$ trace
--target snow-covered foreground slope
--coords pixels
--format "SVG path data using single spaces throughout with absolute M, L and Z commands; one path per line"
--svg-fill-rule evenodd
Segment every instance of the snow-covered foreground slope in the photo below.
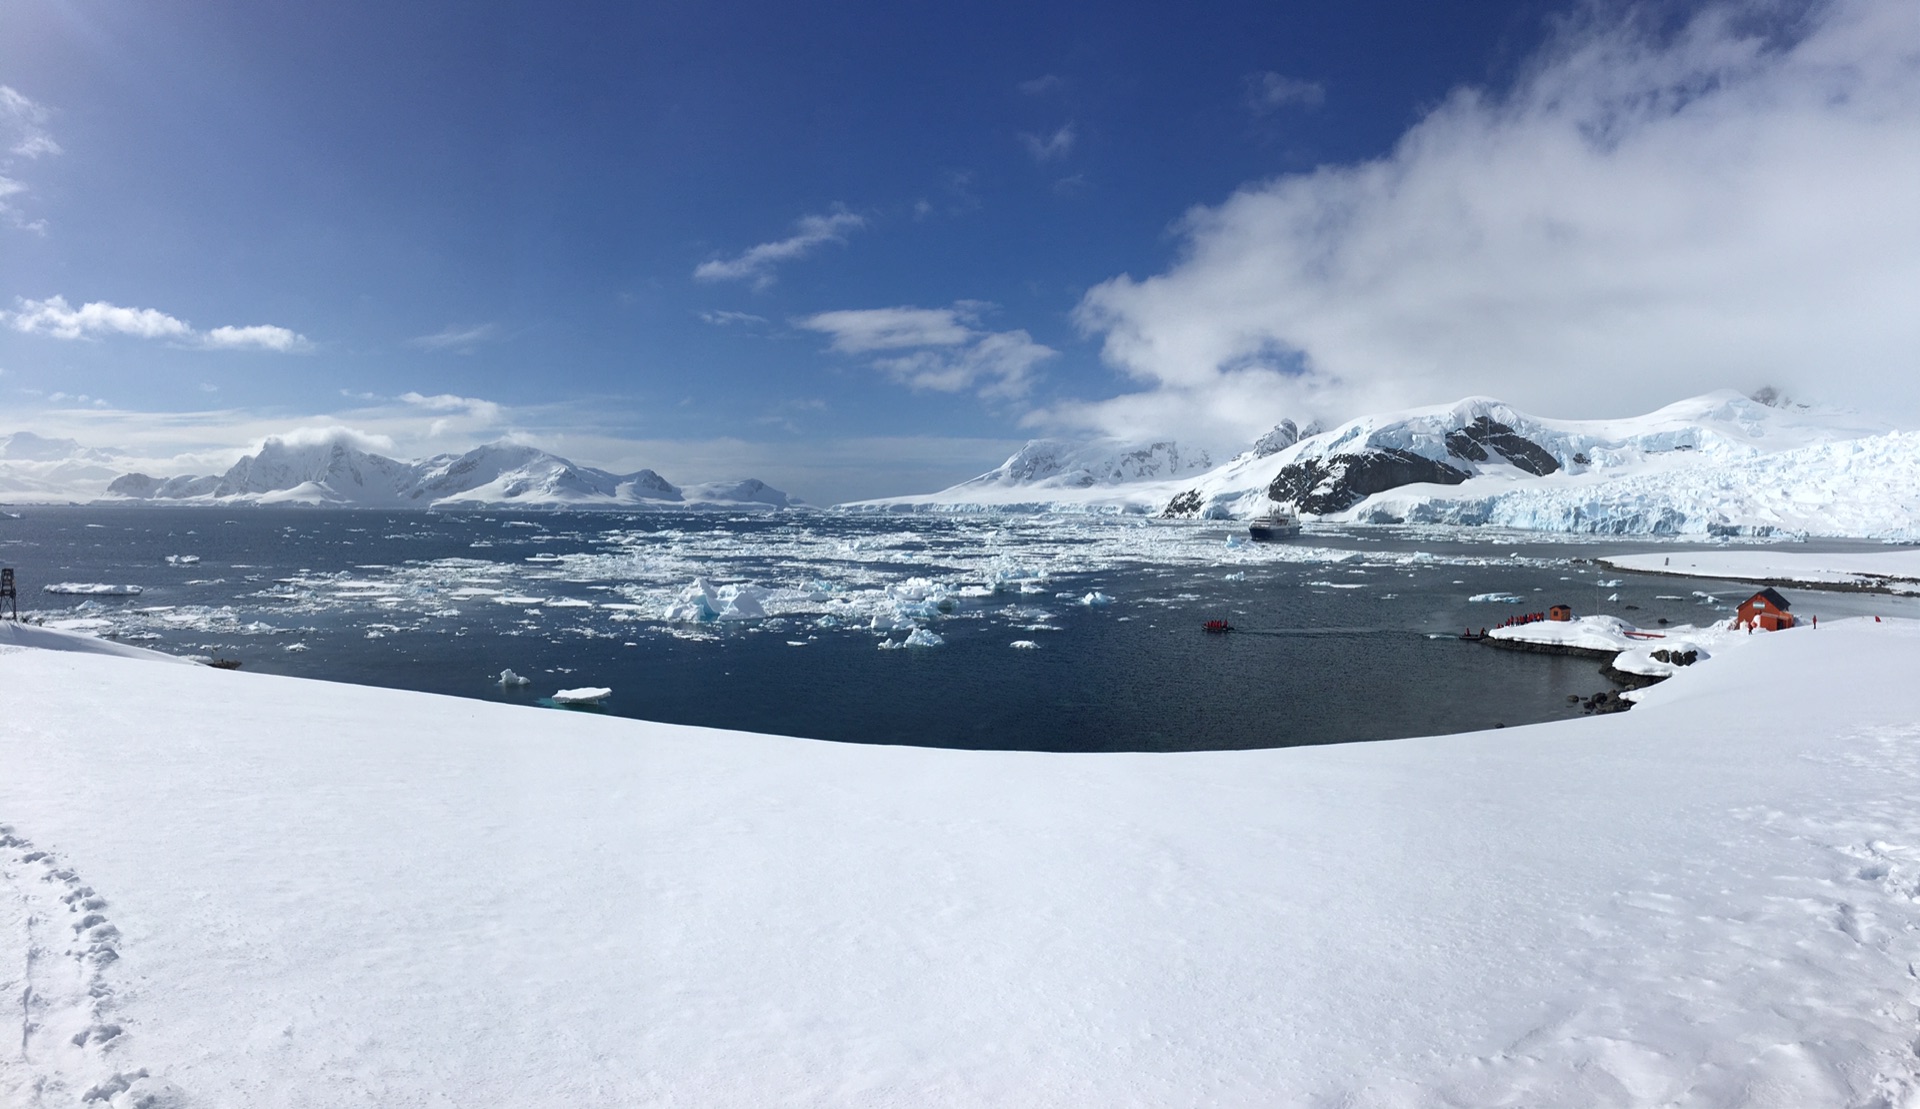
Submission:
M 0 679 L 13 692 L 0 742 L 0 997 L 24 1000 L 26 1021 L 0 1050 L 0 1101 L 60 1105 L 128 1084 L 160 1105 L 1467 1105 L 1902 1106 L 1916 1097 L 1920 944 L 1920 727 L 1903 693 L 1920 663 L 1920 626 L 1856 621 L 1742 639 L 1648 693 L 1632 713 L 1496 732 L 1341 747 L 1198 754 L 1069 756 L 848 746 L 728 733 L 72 653 L 0 648 Z

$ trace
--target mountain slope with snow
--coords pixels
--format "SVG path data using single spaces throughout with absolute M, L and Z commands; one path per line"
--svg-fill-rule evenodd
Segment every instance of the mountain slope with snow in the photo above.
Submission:
M 1469 398 L 1454 404 L 1358 418 L 1265 457 L 1250 451 L 1192 484 L 1170 506 L 1169 515 L 1230 518 L 1258 515 L 1277 503 L 1312 516 L 1381 521 L 1391 516 L 1369 499 L 1397 490 L 1401 504 L 1447 487 L 1470 487 L 1479 500 L 1520 489 L 1605 488 L 1612 479 L 1670 473 L 1705 473 L 1794 449 L 1873 436 L 1892 429 L 1857 418 L 1775 408 L 1729 391 L 1684 400 L 1639 418 L 1583 421 L 1536 418 L 1491 398 Z
M 972 511 L 981 510 L 1072 511 L 1079 507 L 1110 511 L 1109 504 L 1124 503 L 1142 512 L 1166 500 L 1158 485 L 1207 472 L 1213 464 L 1206 452 L 1185 448 L 1170 440 L 1143 442 L 1107 438 L 1083 442 L 1055 439 L 1033 439 L 993 470 L 933 494 L 875 499 L 836 506 L 853 511 Z
M 1809 534 L 1904 537 L 1920 532 L 1920 440 L 1861 417 L 1774 406 L 1725 390 L 1679 402 L 1642 417 L 1588 421 L 1539 418 L 1490 397 L 1362 417 L 1325 431 L 1284 421 L 1244 453 L 1209 472 L 1182 478 L 1174 466 L 1105 469 L 1105 480 L 1089 480 L 1070 445 L 1038 439 L 995 471 L 935 494 L 844 505 L 862 511 L 988 511 L 1140 513 L 1178 518 L 1246 519 L 1284 507 L 1310 517 L 1357 523 L 1431 523 L 1616 534 Z
M 499 506 L 633 510 L 675 508 L 768 509 L 800 506 L 800 501 L 755 479 L 695 486 L 691 495 L 649 469 L 623 475 L 579 464 L 536 448 L 505 442 L 484 445 L 459 456 L 444 455 L 418 462 L 400 462 L 366 450 L 342 433 L 322 437 L 268 438 L 257 453 L 241 459 L 224 474 L 157 479 L 140 473 L 124 474 L 107 485 L 105 494 L 135 502 L 304 504 L 346 507 L 478 507 Z

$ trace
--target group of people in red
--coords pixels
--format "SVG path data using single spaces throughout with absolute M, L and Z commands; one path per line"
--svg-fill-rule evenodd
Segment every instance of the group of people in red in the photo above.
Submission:
M 1524 625 L 1546 621 L 1549 616 L 1545 613 L 1529 613 L 1509 617 L 1498 626 L 1507 627 Z

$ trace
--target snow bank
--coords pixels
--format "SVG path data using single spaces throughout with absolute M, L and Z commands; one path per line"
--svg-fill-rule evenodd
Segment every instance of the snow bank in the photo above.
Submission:
M 1599 561 L 1616 569 L 1755 582 L 1859 587 L 1906 593 L 1920 592 L 1920 549 L 1891 549 L 1883 551 L 1855 553 L 1816 553 L 1773 550 L 1684 551 L 1602 557 Z
M 194 665 L 193 660 L 115 642 L 75 630 L 57 629 L 8 620 L 0 620 L 0 647 L 33 648 L 43 650 L 97 654 L 136 659 Z
M 1646 694 L 1633 713 L 1480 734 L 1294 750 L 1077 756 L 832 745 L 64 652 L 0 651 L 0 680 L 13 690 L 0 750 L 0 993 L 40 1006 L 20 1048 L 0 1054 L 0 1100 L 65 1104 L 143 1069 L 189 1104 L 566 1104 L 1165 1105 L 1902 1105 L 1916 1096 L 1911 963 L 1920 962 L 1920 728 L 1903 693 L 1920 667 L 1920 626 L 1853 620 L 1747 639 Z M 67 921 L 82 922 L 118 959 L 86 964 Z

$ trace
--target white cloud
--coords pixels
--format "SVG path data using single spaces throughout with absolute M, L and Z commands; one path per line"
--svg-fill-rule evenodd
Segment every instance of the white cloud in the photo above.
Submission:
M 1324 103 L 1325 91 L 1322 84 L 1269 71 L 1251 75 L 1245 79 L 1247 105 L 1257 115 L 1265 115 L 1287 107 L 1314 108 Z
M 1042 163 L 1060 160 L 1070 154 L 1076 142 L 1076 133 L 1073 125 L 1070 121 L 1051 134 L 1045 136 L 1022 132 L 1019 137 L 1035 160 Z
M 445 414 L 430 422 L 426 436 L 436 439 L 451 435 L 475 435 L 499 427 L 505 418 L 503 408 L 495 402 L 449 394 L 425 395 L 410 390 L 394 399 L 419 409 Z
M 780 263 L 801 258 L 819 246 L 831 242 L 844 242 L 847 234 L 866 225 L 865 217 L 846 211 L 836 211 L 829 214 L 804 216 L 795 224 L 795 233 L 785 239 L 759 244 L 733 258 L 709 260 L 696 267 L 692 276 L 701 281 L 748 280 L 757 288 L 763 288 L 773 283 L 775 267 Z
M 1042 94 L 1063 87 L 1065 83 L 1061 77 L 1051 74 L 1047 74 L 1036 78 L 1020 82 L 1017 86 L 1022 93 L 1030 96 Z
M 33 101 L 9 86 L 0 85 L 0 129 L 4 129 L 5 140 L 9 142 L 8 153 L 30 159 L 59 154 L 63 151 L 44 127 L 51 114 L 45 107 Z
M 304 337 L 286 328 L 270 325 L 252 325 L 243 327 L 227 326 L 216 327 L 201 336 L 199 345 L 209 349 L 229 349 L 234 350 L 253 349 L 284 353 L 307 349 L 310 345 Z
M 703 322 L 717 326 L 752 325 L 766 325 L 769 321 L 764 317 L 749 313 L 729 310 L 701 311 L 698 316 Z
M 830 335 L 833 350 L 850 354 L 902 352 L 874 359 L 872 365 L 892 379 L 913 388 L 944 392 L 974 391 L 989 399 L 1014 399 L 1030 390 L 1034 369 L 1058 353 L 1034 341 L 1025 330 L 991 332 L 976 327 L 980 313 L 992 306 L 965 300 L 945 310 L 910 307 L 830 311 L 795 321 L 797 326 Z
M 104 302 L 91 302 L 74 309 L 59 295 L 42 300 L 19 299 L 15 312 L 8 315 L 8 321 L 15 330 L 28 334 L 43 334 L 63 340 L 73 340 L 107 334 L 119 334 L 148 339 L 185 339 L 194 335 L 193 329 L 183 321 L 154 309 L 127 308 Z
M 964 303 L 953 308 L 929 309 L 903 306 L 889 308 L 828 311 L 795 321 L 797 326 L 830 335 L 834 349 L 846 354 L 929 346 L 948 346 L 966 343 L 976 334 L 971 325 L 977 315 L 971 304 Z
M 51 112 L 9 86 L 0 85 L 0 143 L 5 143 L 5 157 L 0 157 L 0 170 L 10 170 L 15 159 L 33 160 L 60 154 L 62 150 L 45 127 Z M 12 176 L 0 173 L 0 221 L 14 228 L 44 234 L 48 226 L 44 219 L 29 219 L 13 199 L 30 192 L 26 183 Z
M 1506 96 L 1461 89 L 1427 115 L 1384 158 L 1251 184 L 1220 205 L 1187 214 L 1179 260 L 1156 277 L 1119 276 L 1089 291 L 1077 313 L 1083 328 L 1104 338 L 1104 357 L 1147 391 L 1053 410 L 1042 418 L 1125 434 L 1151 429 L 1218 441 L 1247 440 L 1284 415 L 1336 418 L 1367 410 L 1489 393 L 1548 415 L 1625 414 L 1713 388 L 1776 384 L 1802 396 L 1874 407 L 1891 416 L 1920 414 L 1920 316 L 1910 301 L 1920 282 L 1920 64 L 1920 23 L 1909 0 L 1835 0 L 1785 22 L 1774 0 L 1711 7 L 1665 37 L 1633 22 L 1590 23 L 1563 33 Z M 1751 28 L 1785 27 L 1797 37 L 1770 40 Z
M 287 446 L 294 447 L 320 446 L 343 443 L 365 452 L 392 456 L 396 450 L 395 440 L 386 435 L 366 432 L 359 429 L 337 424 L 323 424 L 312 426 L 302 426 L 260 437 L 253 441 L 247 449 L 247 453 L 257 453 L 270 440 L 276 440 Z
M 200 333 L 183 320 L 155 309 L 123 307 L 105 302 L 90 302 L 76 308 L 58 295 L 41 300 L 17 299 L 15 312 L 0 312 L 0 319 L 20 333 L 43 335 L 62 340 L 94 339 L 108 335 L 122 335 L 145 339 L 169 340 L 182 345 L 214 350 L 260 350 L 283 353 L 309 350 L 312 344 L 296 332 L 274 325 L 222 326 Z
M 407 339 L 405 346 L 432 351 L 450 350 L 460 353 L 470 352 L 476 346 L 497 340 L 501 334 L 500 328 L 494 322 L 472 326 L 450 325 L 439 332 Z

